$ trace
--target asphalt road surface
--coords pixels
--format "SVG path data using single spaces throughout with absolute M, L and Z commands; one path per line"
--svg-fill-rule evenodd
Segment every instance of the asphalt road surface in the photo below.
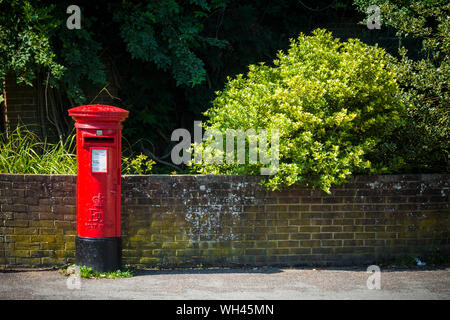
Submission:
M 76 282 L 55 270 L 22 270 L 0 271 L 0 299 L 30 299 L 34 300 L 47 299 L 185 299 L 231 299 L 235 300 L 248 299 L 272 299 L 276 300 L 323 299 L 428 299 L 450 300 L 450 268 L 430 269 L 381 269 L 380 278 L 380 289 L 368 289 L 367 281 L 370 276 L 364 268 L 290 269 L 266 268 L 253 269 L 216 269 L 194 270 L 159 270 L 139 271 L 133 278 L 111 279 L 81 279 L 79 289 Z M 377 285 L 374 280 L 371 285 Z

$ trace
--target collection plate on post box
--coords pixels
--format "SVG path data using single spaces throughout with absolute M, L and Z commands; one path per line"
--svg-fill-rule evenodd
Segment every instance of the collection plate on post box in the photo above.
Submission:
M 102 173 L 106 173 L 107 171 L 107 149 L 92 149 L 91 152 L 92 157 L 91 158 L 91 164 L 92 172 L 95 173 L 97 172 Z

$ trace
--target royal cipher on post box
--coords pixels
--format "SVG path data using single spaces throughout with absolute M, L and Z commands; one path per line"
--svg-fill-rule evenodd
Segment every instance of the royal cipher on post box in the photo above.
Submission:
M 77 265 L 90 267 L 97 271 L 114 271 L 120 269 L 121 265 L 121 141 L 122 122 L 127 118 L 129 111 L 115 107 L 104 105 L 86 105 L 70 109 L 69 114 L 75 121 L 77 140 L 77 198 L 76 202 L 77 212 L 76 261 Z

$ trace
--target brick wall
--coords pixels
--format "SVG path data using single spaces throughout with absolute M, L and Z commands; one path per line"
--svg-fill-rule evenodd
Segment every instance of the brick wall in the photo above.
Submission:
M 63 264 L 75 256 L 74 246 L 76 230 L 75 200 L 76 190 L 76 176 L 28 175 L 12 175 L 0 174 L 0 265 L 12 266 L 19 265 L 35 266 L 44 265 Z
M 203 266 L 264 265 L 342 265 L 371 263 L 395 257 L 422 256 L 437 248 L 445 253 L 449 252 L 449 187 L 450 175 L 422 175 L 356 176 L 347 183 L 333 189 L 330 196 L 319 190 L 298 186 L 279 192 L 271 192 L 258 185 L 259 177 L 186 175 L 168 176 L 124 176 L 122 180 L 122 226 L 124 263 L 142 267 Z M 4 266 L 61 264 L 74 261 L 75 213 L 75 176 L 25 175 L 0 175 L 0 265 Z
M 17 85 L 15 75 L 9 74 L 6 79 L 7 115 L 9 129 L 14 129 L 17 125 L 20 119 L 21 123 L 30 126 L 30 129 L 40 124 L 39 120 L 37 91 L 34 87 L 23 84 L 18 84 Z

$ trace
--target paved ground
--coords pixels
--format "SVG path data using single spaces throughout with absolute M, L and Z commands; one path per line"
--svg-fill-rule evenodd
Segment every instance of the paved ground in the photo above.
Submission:
M 67 278 L 55 270 L 19 271 L 0 272 L 0 299 L 239 299 L 390 299 L 450 299 L 450 268 L 427 270 L 393 269 L 381 270 L 381 290 L 368 290 L 366 284 L 369 276 L 364 269 L 289 269 L 263 268 L 261 269 L 220 269 L 198 270 L 140 271 L 134 278 L 116 279 L 81 279 L 81 289 L 67 289 Z

